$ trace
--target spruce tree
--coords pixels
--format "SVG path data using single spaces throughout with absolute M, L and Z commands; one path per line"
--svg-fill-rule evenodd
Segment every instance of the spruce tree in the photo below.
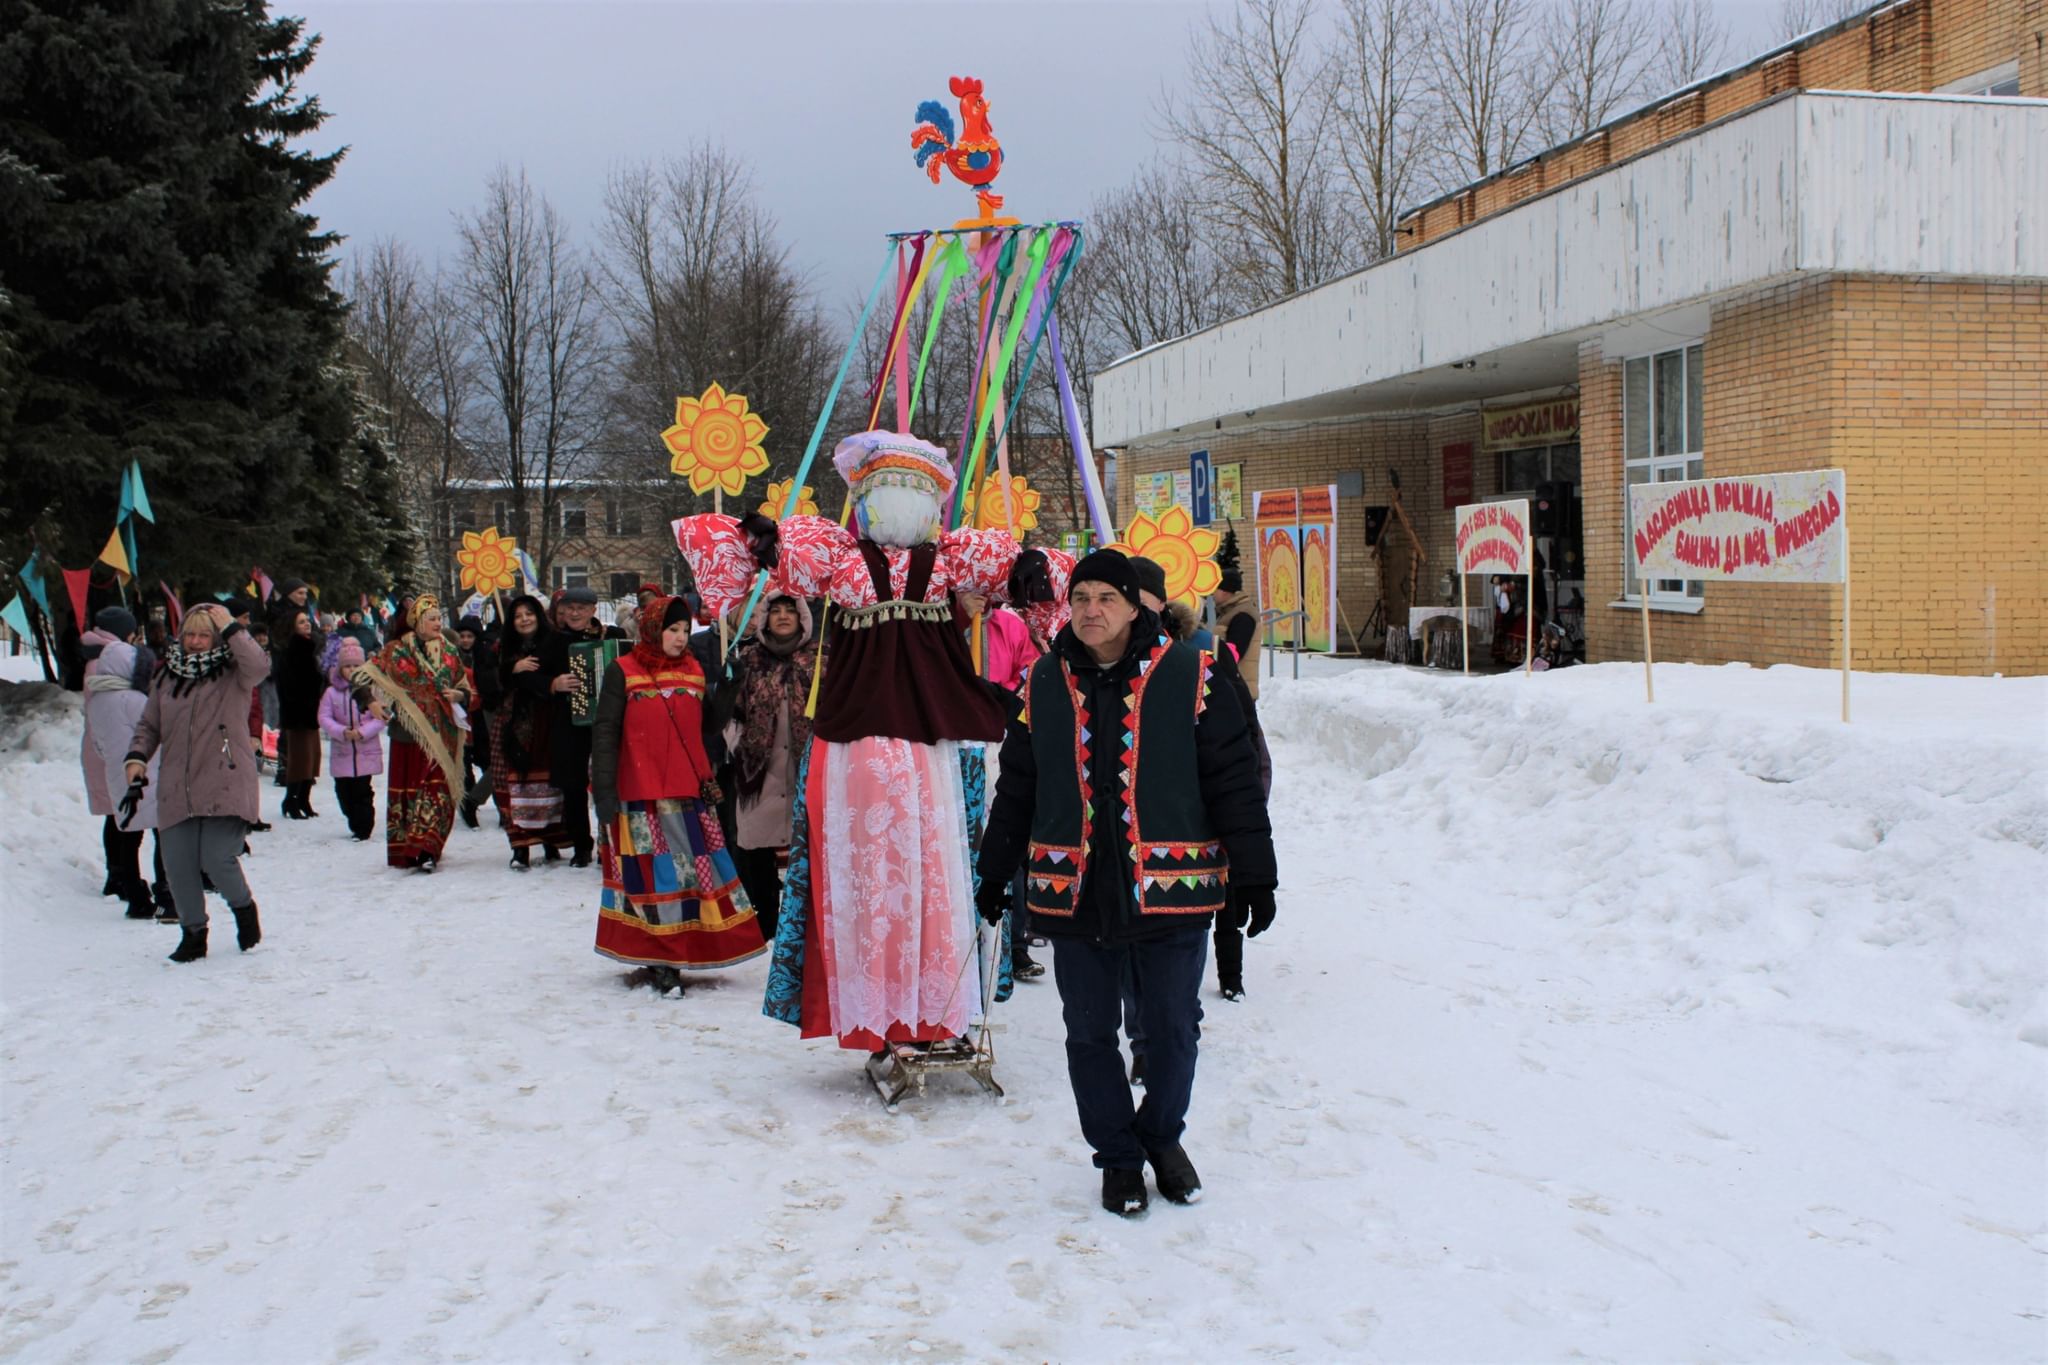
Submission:
M 0 343 L 11 344 L 10 421 L 0 428 L 0 554 L 18 564 L 31 529 L 63 565 L 78 568 L 98 552 L 113 524 L 121 469 L 139 459 L 157 520 L 140 530 L 142 576 L 198 593 L 239 587 L 253 564 L 320 584 L 330 606 L 384 585 L 409 558 L 405 525 L 388 497 L 365 497 L 364 477 L 390 478 L 357 431 L 355 394 L 340 355 L 344 303 L 331 282 L 335 241 L 305 209 L 309 196 L 334 174 L 341 156 L 298 149 L 326 115 L 300 87 L 319 43 L 299 19 L 271 17 L 263 0 L 0 0 Z

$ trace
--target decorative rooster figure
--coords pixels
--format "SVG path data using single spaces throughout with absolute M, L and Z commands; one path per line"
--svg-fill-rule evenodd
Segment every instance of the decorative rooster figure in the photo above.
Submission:
M 981 79 L 955 76 L 948 81 L 951 93 L 959 102 L 962 130 L 956 139 L 953 118 L 941 101 L 927 99 L 918 106 L 911 144 L 917 165 L 926 171 L 933 184 L 939 184 L 941 164 L 959 180 L 976 190 L 980 218 L 959 222 L 958 227 L 1010 225 L 1018 219 L 998 217 L 1004 199 L 992 190 L 1003 161 L 1002 149 L 989 124 L 987 103 Z

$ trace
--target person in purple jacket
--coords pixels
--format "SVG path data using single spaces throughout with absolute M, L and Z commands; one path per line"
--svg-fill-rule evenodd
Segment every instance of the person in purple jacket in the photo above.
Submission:
M 342 638 L 318 711 L 318 726 L 330 742 L 329 765 L 336 797 L 356 841 L 368 841 L 375 829 L 375 800 L 373 778 L 383 771 L 382 736 L 387 723 L 369 709 L 368 690 L 350 683 L 349 675 L 366 661 L 362 645 L 354 638 Z

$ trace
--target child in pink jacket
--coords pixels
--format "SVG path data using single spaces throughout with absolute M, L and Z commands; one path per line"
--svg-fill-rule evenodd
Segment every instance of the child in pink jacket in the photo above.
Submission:
M 318 710 L 318 725 L 330 742 L 329 766 L 338 805 L 342 808 L 354 839 L 364 841 L 371 837 L 376 822 L 373 778 L 383 771 L 381 736 L 387 724 L 370 710 L 367 689 L 356 688 L 349 680 L 349 674 L 366 662 L 362 645 L 353 639 L 343 639 Z

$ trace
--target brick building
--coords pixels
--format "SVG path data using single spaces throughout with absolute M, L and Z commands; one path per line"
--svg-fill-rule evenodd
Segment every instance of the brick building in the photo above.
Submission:
M 1245 490 L 1338 483 L 1339 602 L 1361 634 L 1379 594 L 1364 538 L 1368 507 L 1386 503 L 1392 469 L 1429 551 L 1418 601 L 1453 600 L 1452 506 L 1551 488 L 1560 516 L 1541 545 L 1591 660 L 1640 658 L 1640 586 L 1625 569 L 1629 483 L 1838 466 L 1847 476 L 1857 668 L 1941 672 L 2048 672 L 2048 99 L 2048 7 L 2036 0 L 1903 0 L 1813 34 L 1407 214 L 1397 255 L 1293 298 L 1119 362 L 1095 377 L 1095 440 L 1118 450 L 1118 507 L 1130 508 L 1139 482 L 1206 447 L 1216 465 L 1240 463 Z M 1657 580 L 1648 585 L 1661 658 L 1837 665 L 1840 588 Z

